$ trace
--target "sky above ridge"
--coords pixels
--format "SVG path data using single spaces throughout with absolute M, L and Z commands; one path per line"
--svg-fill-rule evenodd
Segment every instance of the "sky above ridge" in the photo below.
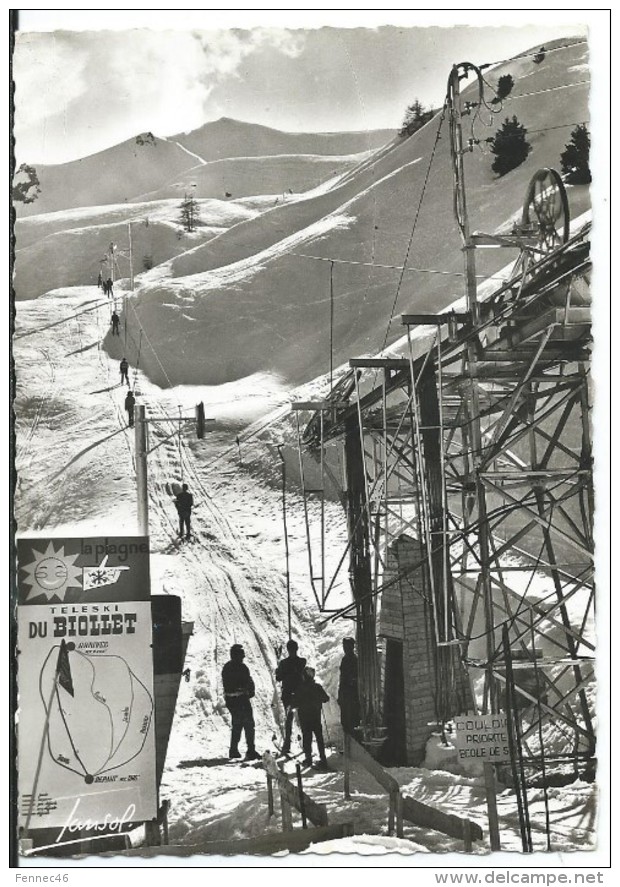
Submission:
M 55 10 L 55 17 L 37 19 L 33 10 L 17 34 L 14 54 L 15 108 L 14 129 L 17 162 L 60 163 L 91 154 L 148 130 L 160 137 L 194 129 L 211 120 L 228 117 L 287 131 L 340 131 L 399 127 L 406 107 L 416 96 L 426 105 L 441 106 L 451 64 L 465 60 L 480 64 L 496 62 L 556 38 L 586 35 L 586 28 L 576 11 L 573 22 L 527 24 L 525 11 L 503 26 L 451 26 L 445 17 L 438 26 L 417 27 L 418 15 L 410 14 L 411 26 L 393 25 L 366 27 L 274 27 L 266 16 L 265 25 L 204 30 L 195 26 L 218 21 L 211 16 L 192 17 L 187 31 L 134 27 L 136 18 L 117 9 L 114 20 L 94 17 L 97 13 L 82 12 L 82 27 L 97 26 L 99 30 L 64 30 L 74 24 Z

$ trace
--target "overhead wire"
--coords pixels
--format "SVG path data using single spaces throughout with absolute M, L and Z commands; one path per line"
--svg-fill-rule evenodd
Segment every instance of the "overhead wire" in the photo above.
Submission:
M 345 265 L 356 265 L 373 268 L 402 271 L 410 273 L 433 274 L 448 276 L 461 277 L 465 276 L 464 272 L 444 270 L 428 268 L 419 268 L 410 266 L 394 265 L 384 263 L 370 262 L 365 262 L 357 260 L 340 259 L 333 257 L 327 257 L 298 253 L 289 253 L 291 255 L 312 260 Z M 499 279 L 504 280 L 505 278 L 497 275 L 493 276 L 485 275 L 480 274 L 477 277 L 484 280 L 489 279 Z
M 584 39 L 565 44 L 561 46 L 548 49 L 542 47 L 534 52 L 520 54 L 516 56 L 509 58 L 487 62 L 481 65 L 480 69 L 486 69 L 501 64 L 517 61 L 523 59 L 536 57 L 543 51 L 545 56 L 581 45 L 587 45 L 587 39 Z
M 579 81 L 573 83 L 563 84 L 554 87 L 550 87 L 540 90 L 522 94 L 511 95 L 510 98 L 513 100 L 527 97 L 531 97 L 545 94 L 577 86 L 591 83 L 590 79 Z
M 447 104 L 444 103 L 436 134 L 419 199 L 411 230 L 403 263 L 388 321 L 381 351 L 385 349 L 389 333 L 390 326 L 392 322 L 396 308 L 405 272 L 422 206 L 435 156 L 441 133 L 442 126 L 445 119 Z

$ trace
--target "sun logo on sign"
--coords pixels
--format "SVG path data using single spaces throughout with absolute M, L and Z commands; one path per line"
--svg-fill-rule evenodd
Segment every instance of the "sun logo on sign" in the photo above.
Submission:
M 78 554 L 65 554 L 64 546 L 60 545 L 56 551 L 54 544 L 50 541 L 44 553 L 33 549 L 34 560 L 23 568 L 28 575 L 23 584 L 31 587 L 26 597 L 26 601 L 44 595 L 48 602 L 56 598 L 63 601 L 69 588 L 73 587 L 81 589 L 81 569 L 75 566 L 75 562 L 79 556 Z

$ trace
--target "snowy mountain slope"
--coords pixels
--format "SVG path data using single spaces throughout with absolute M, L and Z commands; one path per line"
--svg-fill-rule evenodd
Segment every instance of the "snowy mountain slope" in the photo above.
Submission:
M 50 235 L 69 229 L 133 222 L 142 223 L 147 221 L 177 222 L 179 214 L 179 199 L 139 202 L 83 207 L 31 216 L 27 218 L 17 220 L 15 227 L 17 250 L 22 249 Z M 214 200 L 200 201 L 200 221 L 207 226 L 224 228 L 256 216 L 258 211 L 246 207 L 234 201 Z
M 264 773 L 234 765 L 180 768 L 181 761 L 226 755 L 230 732 L 219 676 L 231 642 L 242 642 L 258 689 L 254 704 L 259 751 L 269 748 L 283 717 L 273 679 L 276 646 L 287 640 L 286 573 L 278 444 L 283 441 L 288 470 L 294 464 L 291 429 L 270 420 L 288 414 L 287 399 L 327 393 L 325 376 L 292 393 L 291 382 L 324 372 L 329 362 L 330 264 L 298 257 L 300 252 L 365 261 L 403 262 L 438 120 L 411 140 L 386 148 L 351 171 L 281 209 L 272 209 L 273 195 L 233 202 L 205 201 L 202 214 L 214 228 L 243 227 L 249 245 L 231 236 L 210 271 L 203 268 L 201 246 L 140 276 L 141 288 L 127 299 L 127 339 L 109 337 L 110 303 L 92 285 L 61 289 L 17 305 L 16 360 L 17 471 L 16 512 L 19 533 L 80 535 L 136 532 L 134 440 L 123 413 L 124 388 L 118 385 L 118 361 L 126 352 L 140 371 L 129 373 L 151 416 L 191 415 L 199 399 L 219 422 L 203 442 L 187 434 L 164 441 L 177 425 L 164 419 L 150 425 L 149 478 L 153 594 L 180 594 L 185 618 L 195 622 L 188 650 L 189 683 L 182 680 L 161 793 L 171 801 L 171 839 L 186 844 L 278 830 L 279 823 L 267 819 Z M 287 497 L 294 635 L 332 698 L 326 710 L 329 738 L 338 740 L 335 696 L 341 636 L 351 632 L 350 622 L 321 625 L 309 584 L 303 509 L 290 471 Z M 336 366 L 363 347 L 371 352 L 381 346 L 398 285 L 398 270 L 335 264 L 334 281 Z M 311 796 L 328 805 L 333 822 L 354 819 L 372 837 L 358 838 L 325 849 L 424 852 L 461 848 L 435 833 L 406 826 L 407 841 L 386 838 L 387 802 L 374 781 L 355 771 L 353 802 L 343 802 L 341 772 L 308 779 Z M 22 220 L 24 258 L 42 235 L 80 261 L 80 228 L 117 229 L 120 245 L 127 211 L 138 227 L 148 209 L 149 225 L 164 236 L 174 201 L 73 210 Z M 394 771 L 406 793 L 449 812 L 469 815 L 487 831 L 483 780 L 452 773 L 443 747 L 430 764 L 440 772 L 409 768 Z M 413 241 L 409 264 L 462 271 L 458 237 L 448 247 L 451 206 L 449 171 L 442 166 L 431 174 L 417 232 L 427 239 Z M 569 850 L 592 848 L 596 839 L 595 787 L 577 784 L 549 792 L 554 847 Z M 506 224 L 518 212 L 533 164 L 495 184 L 489 175 L 490 157 L 476 159 L 470 203 L 474 228 Z M 405 274 L 397 307 L 450 304 L 464 291 L 459 275 Z M 193 545 L 176 542 L 176 514 L 168 491 L 170 482 L 187 481 L 196 499 Z M 334 502 L 327 504 L 328 572 L 331 576 L 347 539 L 343 510 Z M 513 793 L 499 788 L 504 848 L 521 849 Z M 544 849 L 544 800 L 540 791 L 530 792 L 535 849 Z M 571 90 L 560 90 L 550 123 L 561 122 L 558 110 L 573 112 Z M 551 157 L 568 138 L 562 129 L 556 143 L 537 142 L 538 158 Z M 480 268 L 504 266 L 507 251 L 487 252 Z M 345 567 L 333 604 L 348 602 L 350 595 Z M 574 212 L 589 199 L 585 189 L 569 189 Z M 543 83 L 544 64 L 530 75 L 531 61 L 521 60 L 524 74 Z M 49 273 L 57 258 L 53 249 L 36 266 Z M 555 61 L 545 75 L 549 83 L 562 82 Z M 398 320 L 390 326 L 390 341 L 402 333 Z M 175 277 L 175 262 L 191 270 Z M 576 47 L 570 65 L 582 65 Z
M 278 155 L 314 155 L 317 159 L 296 161 L 291 158 L 282 165 L 289 168 L 284 177 L 290 182 L 282 187 L 268 188 L 261 193 L 280 193 L 289 188 L 300 191 L 331 175 L 329 171 L 350 163 L 342 158 L 372 150 L 385 143 L 394 134 L 387 131 L 364 133 L 283 133 L 264 127 L 223 119 L 186 135 L 168 139 L 143 133 L 122 143 L 78 160 L 56 165 L 35 164 L 41 192 L 32 204 L 19 203 L 16 208 L 20 218 L 76 207 L 91 206 L 129 201 L 157 191 L 183 173 L 198 167 L 192 175 L 205 182 L 204 196 L 223 196 L 228 187 L 217 190 L 219 180 L 233 184 L 236 194 L 242 193 L 235 183 L 235 175 L 247 182 L 248 193 L 258 193 L 251 184 L 259 172 L 253 162 L 242 163 L 243 158 Z M 206 176 L 200 176 L 200 167 L 208 162 L 237 157 L 238 163 L 210 170 Z M 267 162 L 266 167 L 274 183 L 279 180 L 274 163 Z M 177 196 L 166 191 L 162 196 Z
M 348 155 L 376 149 L 391 140 L 396 133 L 392 130 L 374 130 L 354 132 L 301 133 L 280 131 L 264 126 L 224 117 L 216 121 L 209 122 L 195 130 L 169 137 L 178 143 L 194 152 L 206 161 L 238 157 L 297 154 L 306 155 Z
M 152 593 L 181 595 L 184 618 L 195 622 L 186 660 L 191 679 L 181 683 L 160 796 L 170 801 L 170 842 L 197 845 L 210 840 L 246 837 L 281 828 L 277 818 L 267 818 L 264 772 L 229 764 L 206 767 L 178 766 L 192 760 L 225 757 L 230 728 L 221 693 L 220 672 L 231 642 L 242 642 L 258 689 L 254 702 L 258 749 L 267 750 L 282 718 L 273 681 L 274 646 L 286 640 L 285 560 L 280 491 L 262 483 L 271 452 L 269 475 L 278 477 L 277 428 L 263 436 L 241 433 L 240 451 L 235 444 L 235 425 L 230 420 L 201 442 L 187 437 L 163 441 L 174 425 L 161 420 L 149 426 L 150 446 L 160 445 L 149 458 Z M 126 428 L 122 406 L 125 388 L 118 385 L 118 364 L 100 348 L 111 310 L 93 286 L 68 289 L 18 305 L 15 350 L 17 366 L 17 531 L 77 535 L 136 532 L 136 518 L 133 432 Z M 341 771 L 306 778 L 305 787 L 314 799 L 328 806 L 331 823 L 355 820 L 357 837 L 322 849 L 332 851 L 431 853 L 462 850 L 460 844 L 432 831 L 405 825 L 405 840 L 386 838 L 387 800 L 382 789 L 358 767 L 351 774 L 352 800 L 343 799 Z M 333 700 L 327 707 L 327 734 L 330 745 L 339 739 L 334 698 L 341 637 L 351 629 L 346 621 L 320 627 L 308 583 L 303 510 L 296 494 L 289 489 L 288 504 L 293 633 Z M 393 771 L 406 794 L 449 813 L 473 818 L 487 834 L 484 779 L 452 772 L 456 753 L 434 737 L 426 768 L 399 768 Z M 562 789 L 529 792 L 534 849 L 545 849 L 545 799 L 548 803 L 554 849 L 568 851 L 592 849 L 595 841 L 596 802 L 594 786 L 578 783 Z M 219 417 L 218 405 L 203 388 L 158 389 L 139 374 L 136 388 L 150 415 L 189 413 L 197 397 L 205 397 L 207 412 Z M 184 478 L 197 499 L 193 523 L 197 541 L 190 544 L 175 542 L 176 516 L 166 485 Z M 504 850 L 520 851 L 520 841 L 514 794 L 500 786 L 498 802 Z M 346 536 L 342 508 L 334 504 L 328 508 L 328 572 L 332 572 Z M 246 383 L 228 387 L 228 403 L 245 396 Z M 333 767 L 343 767 L 337 748 L 328 750 Z M 488 853 L 487 836 L 475 852 Z M 348 594 L 346 576 L 339 594 Z
M 197 160 L 176 144 L 165 139 L 154 137 L 148 132 L 82 159 L 58 165 L 36 165 L 41 193 L 32 204 L 17 204 L 16 209 L 21 218 L 33 215 L 77 207 L 119 203 L 130 200 L 138 194 L 153 190 L 169 177 L 195 165 Z
M 127 429 L 123 405 L 126 388 L 119 385 L 118 364 L 98 348 L 109 321 L 110 306 L 97 300 L 96 287 L 70 289 L 20 306 L 15 350 L 18 369 L 16 405 L 18 444 L 16 467 L 18 472 L 17 509 L 18 532 L 60 532 L 70 524 L 72 534 L 112 531 L 129 534 L 136 532 L 135 484 L 133 462 L 133 432 Z M 249 663 L 255 662 L 257 688 L 257 719 L 269 737 L 275 725 L 271 708 L 274 686 L 270 675 L 275 656 L 273 646 L 282 641 L 287 609 L 280 571 L 260 567 L 261 557 L 252 544 L 236 530 L 195 471 L 192 447 L 182 446 L 183 475 L 197 498 L 194 520 L 196 543 L 181 550 L 176 543 L 176 514 L 165 484 L 180 478 L 179 445 L 175 440 L 158 448 L 149 461 L 151 541 L 162 584 L 152 590 L 183 594 L 185 618 L 196 620 L 196 632 L 190 646 L 189 663 L 196 674 L 194 704 L 199 712 L 222 719 L 219 673 L 206 665 L 225 661 L 229 645 L 235 640 L 245 643 Z M 139 402 L 149 404 L 151 412 L 178 414 L 175 397 L 158 399 L 156 388 L 139 382 Z M 152 445 L 170 431 L 166 424 L 151 428 Z M 58 321 L 59 306 L 66 321 L 59 326 L 47 326 Z M 267 635 L 261 612 L 273 634 Z
M 275 372 L 294 385 L 324 372 L 329 360 L 330 264 L 301 256 L 333 257 L 334 359 L 337 365 L 351 356 L 376 351 L 400 335 L 398 319 L 388 325 L 391 314 L 414 310 L 439 311 L 464 291 L 461 241 L 453 218 L 451 169 L 446 126 L 436 143 L 439 115 L 411 138 L 392 143 L 328 186 L 239 224 L 144 276 L 135 307 L 155 347 L 163 347 L 170 356 L 173 382 L 217 382 L 259 372 Z M 487 77 L 515 72 L 515 89 L 488 129 L 478 122 L 473 134 L 484 139 L 494 133 L 505 116 L 516 114 L 530 132 L 531 153 L 523 164 L 499 180 L 491 170 L 492 154 L 477 149 L 465 157 L 471 229 L 492 232 L 505 229 L 521 209 L 531 176 L 543 166 L 556 166 L 574 124 L 587 118 L 588 85 L 579 67 L 587 62 L 586 46 L 577 45 L 549 56 L 538 66 L 529 58 L 506 62 Z M 484 279 L 507 263 L 506 250 L 477 250 L 478 272 Z M 568 187 L 572 216 L 580 215 L 590 205 L 587 187 Z M 190 365 L 178 358 L 181 342 L 201 342 L 201 360 Z M 157 367 L 147 358 L 146 370 L 161 384 L 165 383 Z M 406 259 L 409 269 L 401 278 L 398 268 Z M 465 95 L 476 98 L 473 85 Z
M 232 643 L 243 643 L 257 689 L 254 705 L 259 750 L 270 749 L 274 730 L 279 736 L 282 714 L 273 677 L 276 660 L 275 649 L 287 640 L 287 609 L 280 492 L 272 489 L 258 494 L 251 467 L 255 455 L 242 434 L 240 471 L 234 431 L 247 421 L 247 385 L 227 388 L 226 404 L 217 402 L 218 392 L 189 388 L 161 390 L 132 373 L 132 384 L 151 415 L 191 415 L 196 400 L 204 399 L 208 415 L 230 415 L 205 440 L 165 438 L 177 423 L 160 420 L 150 425 L 149 493 L 152 593 L 181 595 L 184 619 L 195 622 L 186 662 L 191 671 L 190 683 L 182 682 L 164 779 L 167 794 L 173 801 L 172 825 L 200 797 L 204 816 L 218 816 L 253 796 L 259 776 L 251 770 L 245 787 L 239 772 L 226 778 L 224 769 L 177 770 L 181 760 L 226 755 L 229 737 L 229 718 L 223 703 L 220 673 Z M 110 305 L 100 299 L 96 286 L 65 289 L 18 305 L 14 347 L 17 370 L 16 410 L 17 455 L 16 515 L 18 534 L 65 535 L 135 534 L 137 527 L 133 431 L 127 428 L 123 405 L 126 388 L 119 385 L 118 363 L 103 351 L 100 344 L 109 324 Z M 336 677 L 332 665 L 339 653 L 339 639 L 349 626 L 330 627 L 319 641 L 307 578 L 302 511 L 296 507 L 290 525 L 293 633 L 310 662 L 314 663 L 333 697 Z M 168 489 L 171 482 L 187 481 L 195 497 L 192 544 L 176 542 L 177 518 Z M 341 543 L 346 533 L 343 516 L 338 505 L 329 524 Z M 328 715 L 332 731 L 336 713 L 333 702 Z M 139 335 L 134 326 L 128 336 Z
M 203 164 L 190 169 L 150 194 L 139 195 L 141 200 L 181 197 L 187 192 L 198 198 L 211 197 L 223 198 L 228 192 L 234 198 L 257 195 L 274 195 L 274 199 L 289 195 L 290 191 L 296 193 L 310 190 L 321 183 L 354 167 L 366 154 L 339 156 L 282 154 L 282 155 L 228 158 Z
M 105 255 L 111 241 L 117 245 L 117 262 L 115 276 L 129 276 L 129 221 L 131 226 L 134 274 L 142 273 L 145 263 L 157 265 L 219 234 L 229 226 L 256 216 L 259 212 L 229 201 L 197 200 L 200 222 L 193 233 L 184 231 L 179 220 L 180 204 L 178 200 L 160 200 L 148 202 L 66 210 L 18 220 L 15 227 L 16 247 L 14 286 L 17 300 L 30 299 L 55 288 L 96 282 L 101 260 Z

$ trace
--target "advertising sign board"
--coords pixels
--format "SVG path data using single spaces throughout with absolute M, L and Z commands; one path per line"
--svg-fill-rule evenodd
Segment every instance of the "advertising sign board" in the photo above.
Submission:
M 149 568 L 149 542 L 147 537 L 44 538 L 40 537 L 22 537 L 17 540 L 18 569 L 18 605 L 38 605 L 50 602 L 79 603 L 131 600 L 148 600 L 150 593 Z
M 151 603 L 147 601 L 89 603 L 32 605 L 18 607 L 18 657 L 19 679 L 18 753 L 19 823 L 27 829 L 59 828 L 59 843 L 75 836 L 75 832 L 98 825 L 150 820 L 156 815 L 156 802 Z

